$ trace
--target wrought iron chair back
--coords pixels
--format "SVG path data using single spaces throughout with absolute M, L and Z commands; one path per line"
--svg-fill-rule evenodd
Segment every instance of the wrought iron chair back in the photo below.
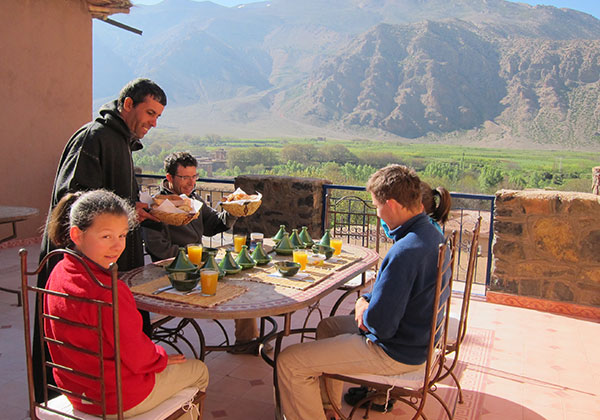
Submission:
M 117 265 L 113 263 L 110 268 L 111 276 L 111 285 L 107 286 L 98 281 L 85 261 L 75 252 L 65 249 L 57 249 L 47 254 L 42 260 L 34 271 L 29 271 L 27 267 L 27 252 L 24 248 L 19 251 L 21 262 L 21 286 L 23 298 L 23 307 L 24 327 L 30 409 L 30 416 L 34 419 L 42 418 L 44 411 L 51 412 L 69 418 L 75 419 L 80 418 L 63 412 L 49 406 L 48 390 L 79 398 L 86 402 L 101 407 L 103 419 L 108 415 L 105 393 L 107 374 L 104 363 L 103 350 L 105 344 L 102 332 L 102 319 L 101 312 L 104 307 L 112 310 L 114 335 L 115 383 L 117 394 L 117 416 L 119 420 L 123 419 L 123 405 L 121 387 L 121 376 L 119 318 L 117 278 Z M 100 287 L 111 291 L 113 297 L 111 302 L 75 296 L 29 285 L 28 278 L 37 275 L 49 259 L 56 255 L 69 254 L 80 262 L 94 282 Z M 92 375 L 73 366 L 67 366 L 58 364 L 46 359 L 45 354 L 42 348 L 44 401 L 40 403 L 35 401 L 33 380 L 32 341 L 30 314 L 30 294 L 35 294 L 37 301 L 39 330 L 42 345 L 50 343 L 55 346 L 98 358 L 99 375 Z M 95 326 L 49 314 L 44 307 L 45 297 L 50 295 L 74 301 L 91 305 L 95 308 L 98 321 Z M 44 320 L 51 320 L 55 322 L 91 331 L 95 333 L 98 339 L 98 347 L 97 351 L 86 349 L 65 341 L 60 341 L 46 335 L 44 327 Z M 48 382 L 46 372 L 47 368 L 67 371 L 71 374 L 97 382 L 101 392 L 100 400 L 93 399 L 88 396 L 82 395 L 60 387 Z
M 71 250 L 65 249 L 57 249 L 47 254 L 33 271 L 28 270 L 26 250 L 22 248 L 19 252 L 21 263 L 21 287 L 23 298 L 23 314 L 30 414 L 31 420 L 54 419 L 58 418 L 71 419 L 108 418 L 105 388 L 112 373 L 107 371 L 111 368 L 105 367 L 104 347 L 108 344 L 104 333 L 101 313 L 104 308 L 112 311 L 115 373 L 115 386 L 117 401 L 116 414 L 111 414 L 110 418 L 123 419 L 123 409 L 121 371 L 121 357 L 118 294 L 118 279 L 117 264 L 110 264 L 111 285 L 104 285 L 96 278 L 83 258 Z M 111 291 L 111 301 L 106 301 L 70 295 L 44 288 L 29 285 L 29 277 L 37 275 L 49 259 L 56 255 L 68 254 L 80 262 L 90 277 L 99 287 Z M 97 358 L 98 374 L 91 374 L 74 366 L 64 366 L 47 359 L 42 348 L 43 380 L 44 397 L 42 402 L 36 402 L 34 390 L 33 369 L 33 345 L 30 312 L 30 297 L 35 296 L 37 303 L 37 314 L 41 346 L 49 344 Z M 205 394 L 193 386 L 181 391 L 151 410 L 130 419 L 159 420 L 171 420 L 179 418 L 194 404 L 197 408 L 201 419 Z M 84 303 L 93 307 L 96 312 L 97 324 L 88 324 L 47 313 L 44 303 L 47 296 L 56 296 L 70 301 Z M 96 350 L 90 350 L 64 340 L 58 340 L 47 335 L 43 327 L 46 320 L 94 332 L 97 338 L 98 346 Z M 67 371 L 71 374 L 97 382 L 101 398 L 97 399 L 71 391 L 48 382 L 47 373 L 48 368 Z M 99 407 L 103 414 L 94 416 L 75 411 L 65 396 L 72 396 Z M 62 394 L 50 400 L 49 391 Z
M 333 408 L 342 419 L 347 420 L 351 419 L 359 407 L 380 397 L 393 398 L 409 405 L 415 410 L 414 420 L 423 412 L 428 394 L 438 400 L 449 418 L 453 418 L 447 404 L 434 392 L 439 379 L 443 376 L 448 334 L 448 323 L 450 315 L 450 301 L 456 256 L 458 233 L 454 230 L 439 247 L 438 262 L 438 269 L 435 287 L 435 297 L 432 309 L 431 333 L 428 346 L 428 353 L 424 370 L 396 376 L 380 375 L 344 375 L 324 373 L 324 377 L 343 381 L 368 387 L 376 391 L 360 401 L 354 406 L 348 416 L 344 415 L 336 404 L 332 403 Z M 330 400 L 329 388 L 325 386 Z M 368 417 L 368 408 L 364 418 Z
M 472 231 L 472 238 L 470 246 L 463 298 L 459 317 L 451 316 L 449 327 L 449 338 L 446 351 L 446 354 L 454 353 L 454 357 L 451 364 L 445 367 L 446 371 L 440 379 L 441 381 L 448 376 L 452 377 L 458 388 L 458 393 L 459 403 L 463 403 L 462 389 L 458 379 L 454 372 L 455 367 L 458 363 L 460 347 L 465 338 L 467 330 L 467 324 L 471 293 L 474 279 L 479 245 L 479 237 L 482 219 L 480 215 Z

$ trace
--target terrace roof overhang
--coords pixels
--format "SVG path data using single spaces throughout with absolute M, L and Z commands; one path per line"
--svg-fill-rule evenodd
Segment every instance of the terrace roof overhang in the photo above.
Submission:
M 133 6 L 130 0 L 86 0 L 88 7 L 88 9 L 92 17 L 118 27 L 141 35 L 142 31 L 109 18 L 110 15 L 118 13 L 129 13 L 131 7 Z

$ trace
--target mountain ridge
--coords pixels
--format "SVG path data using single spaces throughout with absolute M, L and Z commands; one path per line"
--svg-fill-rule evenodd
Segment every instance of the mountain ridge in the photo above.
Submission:
M 220 131 L 225 136 L 254 131 L 268 135 L 317 135 L 324 131 L 353 136 L 372 135 L 400 141 L 462 138 L 466 142 L 496 143 L 505 140 L 507 146 L 530 143 L 570 148 L 590 147 L 598 143 L 598 95 L 600 21 L 585 13 L 548 6 L 531 6 L 499 0 L 305 0 L 300 4 L 293 0 L 276 0 L 229 8 L 206 2 L 167 0 L 154 6 L 143 6 L 121 21 L 146 31 L 142 38 L 96 24 L 94 32 L 94 93 L 95 105 L 112 96 L 133 74 L 154 78 L 169 94 L 169 106 L 164 118 L 169 126 L 201 134 Z

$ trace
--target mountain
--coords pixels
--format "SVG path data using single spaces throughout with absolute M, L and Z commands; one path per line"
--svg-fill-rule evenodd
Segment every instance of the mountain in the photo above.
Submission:
M 585 13 L 546 6 L 532 6 L 500 0 L 278 0 L 231 7 L 187 0 L 166 0 L 154 6 L 137 6 L 129 16 L 119 16 L 117 20 L 145 31 L 141 37 L 99 22 L 94 25 L 94 96 L 96 105 L 116 94 L 124 82 L 139 74 L 155 79 L 168 93 L 169 103 L 164 125 L 201 135 L 212 132 L 230 135 L 308 135 L 373 136 L 397 139 L 449 140 L 510 145 L 540 144 L 572 148 L 595 146 L 600 138 L 598 125 L 600 21 Z

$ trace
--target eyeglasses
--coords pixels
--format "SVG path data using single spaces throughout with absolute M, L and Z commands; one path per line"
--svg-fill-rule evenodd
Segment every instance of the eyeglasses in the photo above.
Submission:
M 191 181 L 189 180 L 196 181 L 199 177 L 199 175 L 197 174 L 192 176 L 187 176 L 175 175 L 173 176 L 178 177 L 184 180 L 185 181 Z

